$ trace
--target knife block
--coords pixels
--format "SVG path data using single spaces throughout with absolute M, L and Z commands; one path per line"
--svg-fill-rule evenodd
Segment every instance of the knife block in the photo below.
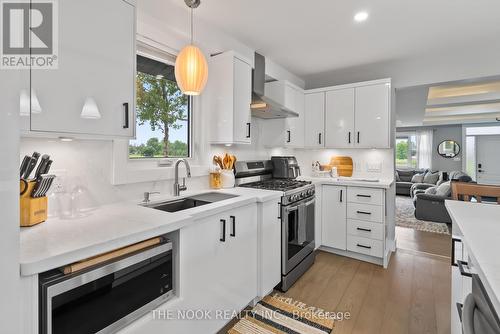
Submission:
M 29 180 L 28 183 L 27 189 L 24 194 L 20 196 L 20 227 L 27 227 L 35 225 L 43 222 L 47 219 L 48 207 L 48 200 L 47 196 L 36 198 L 31 197 L 31 194 L 36 183 L 36 180 Z M 21 181 L 20 189 L 21 191 L 25 188 Z

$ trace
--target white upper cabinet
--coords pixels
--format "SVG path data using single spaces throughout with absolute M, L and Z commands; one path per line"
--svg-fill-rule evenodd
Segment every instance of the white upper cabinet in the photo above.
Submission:
M 305 125 L 305 147 L 314 148 L 390 148 L 391 94 L 390 78 L 368 82 L 364 82 L 316 90 L 306 94 Z
M 324 147 L 324 133 L 325 129 L 324 125 L 325 107 L 325 92 L 321 92 L 317 93 L 305 94 L 305 136 L 304 143 L 306 148 L 319 148 Z
M 305 98 L 303 90 L 285 81 L 274 81 L 265 84 L 266 96 L 280 103 L 285 107 L 297 113 L 299 117 L 293 117 L 274 119 L 267 119 L 262 121 L 262 141 L 266 147 L 283 147 L 300 148 L 304 147 L 304 110 Z
M 294 88 L 292 92 L 294 99 L 294 106 L 293 110 L 300 115 L 297 117 L 286 118 L 285 129 L 285 146 L 288 147 L 299 147 L 299 148 L 304 146 L 304 113 L 305 97 L 303 91 L 300 89 L 296 89 Z
M 352 148 L 354 145 L 355 111 L 355 89 L 352 88 L 343 89 L 326 92 L 325 130 L 325 147 L 346 148 Z
M 211 130 L 210 142 L 213 144 L 250 144 L 252 135 L 251 130 L 251 112 L 250 108 L 252 87 L 252 67 L 247 61 L 238 56 L 233 51 L 229 51 L 209 58 L 209 77 L 206 89 L 203 95 L 203 112 L 209 113 L 213 122 L 210 126 Z
M 363 148 L 390 148 L 390 142 L 390 84 L 381 84 L 365 86 L 356 88 L 355 107 L 356 147 Z
M 31 99 L 31 131 L 38 132 L 119 137 L 133 137 L 135 133 L 135 59 L 136 55 L 135 40 L 136 11 L 134 5 L 121 0 L 102 1 L 98 0 L 66 0 L 58 2 L 59 18 L 59 44 L 58 69 L 50 70 L 31 70 L 31 96 L 37 96 Z

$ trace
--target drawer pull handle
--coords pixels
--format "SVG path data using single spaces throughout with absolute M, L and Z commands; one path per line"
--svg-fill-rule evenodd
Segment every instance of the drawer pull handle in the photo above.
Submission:
M 456 262 L 457 264 L 461 275 L 465 277 L 472 277 L 472 274 L 469 272 L 465 271 L 464 267 L 467 267 L 468 265 L 468 263 L 464 261 L 458 260 L 456 260 Z
M 357 210 L 359 211 L 356 211 L 358 214 L 371 215 L 371 212 L 361 211 Z
M 453 238 L 452 236 L 452 240 L 451 259 L 451 265 L 453 266 L 457 266 L 455 259 L 455 254 L 456 242 L 462 242 L 462 240 L 457 238 Z
M 230 217 L 232 224 L 232 232 L 230 232 L 230 236 L 233 237 L 237 236 L 236 235 L 236 220 L 235 216 L 230 216 Z
M 366 248 L 366 249 L 370 249 L 373 247 L 360 244 L 357 244 L 357 247 Z
M 371 195 L 358 194 L 355 196 L 360 197 L 367 198 L 371 198 Z
M 371 229 L 361 228 L 362 227 L 357 227 L 357 230 L 362 231 L 369 232 L 373 231 Z
M 220 221 L 222 224 L 222 235 L 220 239 L 221 242 L 225 242 L 226 240 L 226 220 L 224 219 L 220 219 Z

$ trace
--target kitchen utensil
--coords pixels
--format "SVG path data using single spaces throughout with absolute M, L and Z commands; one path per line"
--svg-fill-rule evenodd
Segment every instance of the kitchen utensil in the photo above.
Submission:
M 27 192 L 28 188 L 28 182 L 26 180 L 22 179 L 19 181 L 21 182 L 20 185 L 21 189 L 20 190 L 20 196 L 24 195 Z
M 26 173 L 26 169 L 27 169 L 30 162 L 31 161 L 31 157 L 27 155 L 23 158 L 20 168 L 20 176 L 22 179 L 25 173 Z
M 233 188 L 235 185 L 235 176 L 233 170 L 227 169 L 225 169 L 221 171 L 221 180 L 222 188 Z
M 55 177 L 55 175 L 50 175 L 44 174 L 39 176 L 36 180 L 36 184 L 31 194 L 31 197 L 36 198 L 42 197 L 46 195 L 47 192 L 52 184 L 53 180 Z
M 339 176 L 344 176 L 351 177 L 353 173 L 353 161 L 351 157 L 345 156 L 333 156 L 330 161 L 330 166 L 335 167 L 337 167 L 337 171 Z
M 25 171 L 22 177 L 24 179 L 28 179 L 37 162 L 37 161 L 34 157 L 30 157 L 28 164 L 26 167 Z
M 216 164 L 222 169 L 224 168 L 222 162 L 221 158 L 220 157 L 215 155 L 213 158 L 213 163 Z
M 54 160 L 48 160 L 45 166 L 45 168 L 42 173 L 43 174 L 47 174 L 49 172 L 51 165 L 53 161 Z
M 50 156 L 45 154 L 44 154 L 41 159 L 36 170 L 34 178 L 38 178 L 41 174 L 45 174 L 44 171 L 46 167 L 47 162 L 50 160 Z

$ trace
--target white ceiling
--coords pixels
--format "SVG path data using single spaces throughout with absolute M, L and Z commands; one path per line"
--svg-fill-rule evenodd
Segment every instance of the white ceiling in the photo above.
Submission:
M 422 53 L 437 52 L 476 41 L 480 39 L 496 40 L 500 33 L 500 1 L 496 0 L 380 0 L 374 1 L 362 0 L 202 0 L 202 4 L 196 11 L 196 16 L 217 26 L 301 77 L 305 77 L 318 73 L 383 61 L 409 58 Z M 367 21 L 361 24 L 353 22 L 353 15 L 360 10 L 368 11 L 370 15 Z M 167 0 L 184 6 L 183 0 Z

